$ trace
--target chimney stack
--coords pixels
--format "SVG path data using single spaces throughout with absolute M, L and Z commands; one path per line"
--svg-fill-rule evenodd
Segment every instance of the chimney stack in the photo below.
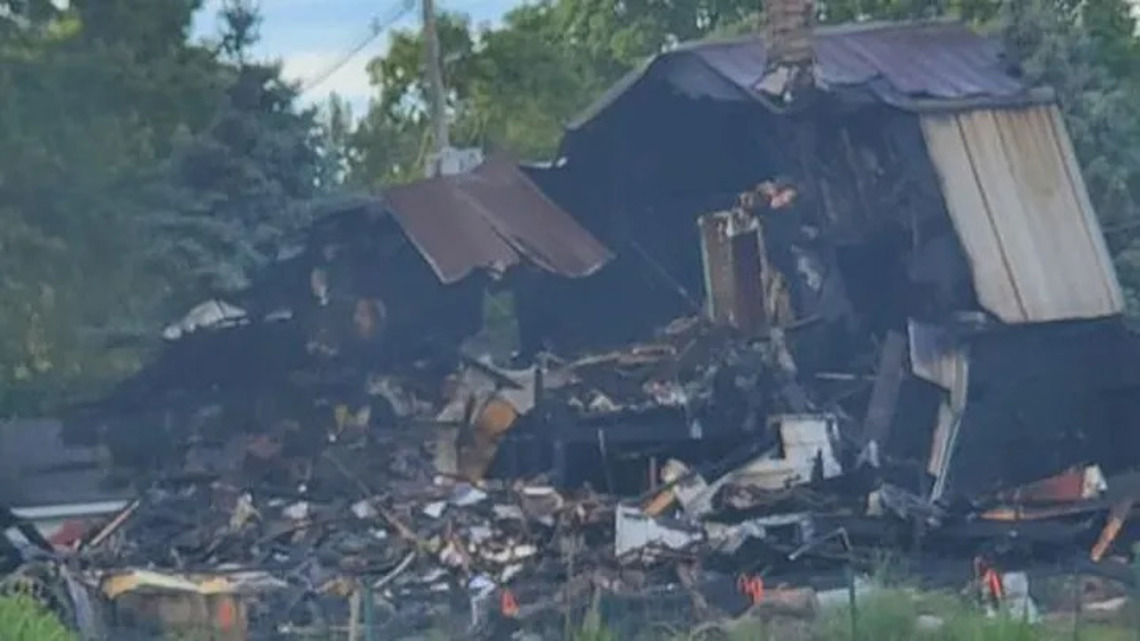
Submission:
M 766 73 L 759 86 L 761 90 L 786 102 L 791 102 L 801 91 L 814 87 L 814 70 L 815 58 L 812 40 L 812 31 L 814 24 L 814 0 L 764 0 L 764 36 L 766 48 Z

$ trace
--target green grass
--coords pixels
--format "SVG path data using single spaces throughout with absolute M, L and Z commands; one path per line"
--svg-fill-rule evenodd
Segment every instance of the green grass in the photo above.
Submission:
M 589 607 L 582 617 L 581 621 L 572 627 L 569 635 L 571 641 L 619 641 L 614 633 L 605 623 L 600 611 L 599 595 L 595 593 Z
M 659 628 L 647 621 L 645 631 L 632 641 L 849 641 L 1134 641 L 1139 636 L 1127 626 L 1089 622 L 1075 630 L 1071 618 L 1034 625 L 1004 617 L 989 617 L 968 602 L 950 593 L 922 593 L 900 588 L 887 589 L 865 598 L 857 604 L 855 632 L 848 608 L 837 608 L 824 613 L 815 621 L 776 619 L 765 621 L 756 618 L 705 624 L 686 631 Z M 596 609 L 591 609 L 567 637 L 568 641 L 624 641 L 606 627 Z M 935 629 L 922 629 L 918 622 L 920 615 L 936 616 L 943 624 Z
M 18 595 L 0 597 L 0 638 L 4 641 L 77 641 L 74 635 L 51 613 L 30 597 Z
M 596 608 L 592 608 L 585 616 L 580 626 L 575 631 L 573 635 L 572 641 L 619 641 L 616 636 L 604 623 Z

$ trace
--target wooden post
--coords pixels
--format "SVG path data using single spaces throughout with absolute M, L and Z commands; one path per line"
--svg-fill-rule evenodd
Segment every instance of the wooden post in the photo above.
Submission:
M 434 0 L 421 0 L 422 10 L 425 63 L 434 136 L 435 159 L 429 164 L 428 175 L 438 175 L 442 172 L 440 165 L 445 151 L 450 146 L 448 125 L 446 116 L 445 91 L 441 67 L 441 58 L 434 5 Z
M 348 637 L 349 641 L 361 641 L 360 615 L 361 605 L 361 591 L 359 585 L 355 585 L 353 589 L 349 603 L 349 632 Z

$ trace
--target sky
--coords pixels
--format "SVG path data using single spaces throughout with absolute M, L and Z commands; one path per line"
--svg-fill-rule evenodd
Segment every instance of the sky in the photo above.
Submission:
M 263 19 L 260 29 L 261 40 L 254 51 L 258 57 L 282 61 L 285 77 L 302 82 L 320 76 L 367 36 L 374 20 L 384 21 L 399 13 L 409 0 L 259 0 Z M 348 100 L 356 117 L 364 114 L 371 93 L 365 68 L 369 60 L 385 51 L 388 38 L 387 31 L 304 97 L 305 102 L 323 102 L 333 91 Z M 497 23 L 509 9 L 519 4 L 521 0 L 437 0 L 437 10 L 462 12 L 469 15 L 474 23 Z M 207 0 L 194 25 L 195 37 L 212 37 L 218 33 L 217 12 L 222 0 Z M 394 29 L 418 29 L 420 24 L 418 3 L 393 24 Z

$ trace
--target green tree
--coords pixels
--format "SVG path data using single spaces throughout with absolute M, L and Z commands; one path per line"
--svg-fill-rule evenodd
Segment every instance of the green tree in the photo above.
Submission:
M 6 102 L 0 113 L 0 143 L 5 150 L 0 162 L 0 406 L 6 411 L 33 411 L 57 396 L 60 390 L 97 370 L 114 371 L 115 362 L 98 364 L 90 337 L 114 315 L 137 313 L 150 293 L 138 285 L 129 251 L 137 237 L 134 222 L 143 212 L 131 191 L 146 180 L 154 159 L 153 137 L 131 98 L 143 94 L 131 80 L 131 53 L 123 46 L 112 46 L 81 31 L 80 7 L 93 19 L 92 10 L 77 3 L 71 14 L 54 16 L 0 43 L 0 87 Z
M 65 12 L 35 11 L 11 1 L 0 4 L 0 87 L 5 99 L 0 120 L 0 300 L 0 414 L 39 412 L 71 395 L 92 392 L 138 364 L 138 349 L 107 351 L 106 339 L 124 334 L 154 335 L 159 323 L 206 291 L 239 285 L 256 269 L 273 258 L 282 239 L 308 220 L 308 204 L 321 187 L 321 135 L 314 110 L 298 109 L 295 89 L 282 80 L 278 66 L 251 62 L 246 52 L 256 37 L 258 20 L 249 3 L 233 0 L 223 5 L 224 30 L 216 47 L 188 42 L 190 18 L 200 3 L 195 0 L 74 0 Z
M 244 64 L 232 70 L 219 112 L 206 130 L 179 143 L 169 163 L 169 183 L 163 185 L 168 211 L 152 219 L 160 224 L 163 243 L 155 247 L 152 257 L 163 259 L 169 268 L 168 277 L 174 283 L 182 273 L 183 299 L 244 286 L 253 272 L 274 260 L 282 241 L 309 221 L 310 201 L 316 194 L 320 169 L 315 112 L 295 110 L 296 89 L 283 81 L 276 65 Z
M 834 24 L 870 20 L 907 20 L 939 18 L 949 15 L 969 21 L 984 21 L 994 18 L 1000 10 L 1002 0 L 823 0 L 815 4 L 821 22 Z
M 427 95 L 422 72 L 423 42 L 418 32 L 398 31 L 392 35 L 387 55 L 370 61 L 368 68 L 372 84 L 377 88 L 379 96 L 352 135 L 351 145 L 353 149 L 352 181 L 359 184 L 398 183 L 420 178 L 430 142 L 427 110 Z M 443 80 L 449 92 L 447 103 L 450 112 L 462 110 L 471 93 L 468 86 L 474 76 L 475 37 L 467 20 L 455 14 L 445 13 L 439 16 L 437 27 L 441 49 Z M 454 144 L 468 144 L 472 142 L 463 132 L 455 131 Z
M 566 122 L 603 90 L 648 57 L 680 41 L 701 37 L 747 18 L 755 4 L 738 0 L 623 1 L 609 0 L 546 0 L 514 9 L 505 16 L 502 27 L 475 30 L 464 17 L 446 13 L 439 18 L 439 31 L 454 144 L 508 150 L 524 158 L 546 158 L 554 151 Z M 367 183 L 393 183 L 418 177 L 429 137 L 422 69 L 422 43 L 418 32 L 397 32 L 387 53 L 370 64 L 371 79 L 379 97 L 353 136 L 355 180 Z
M 225 0 L 220 12 L 225 28 L 222 34 L 220 45 L 220 50 L 227 59 L 239 65 L 246 64 L 250 49 L 259 40 L 259 29 L 261 22 L 261 17 L 256 7 L 251 0 Z
M 21 32 L 37 28 L 49 23 L 58 16 L 59 10 L 48 0 L 0 0 L 0 37 L 11 39 L 17 37 Z
M 1136 36 L 1136 24 L 1126 0 L 1105 0 L 1085 3 L 1074 0 L 1008 0 L 1003 19 L 1005 41 L 1030 78 L 1055 88 L 1095 207 L 1104 226 L 1133 317 L 1140 313 L 1140 117 L 1134 108 L 1140 98 L 1140 41 Z
M 351 146 L 354 125 L 351 105 L 334 93 L 318 112 L 318 117 L 320 136 L 319 148 L 321 161 L 318 183 L 321 188 L 327 191 L 337 189 L 345 185 L 349 178 L 348 173 L 353 160 L 353 150 Z
M 33 598 L 19 593 L 0 597 L 0 637 L 8 641 L 77 641 L 76 637 L 56 617 Z

